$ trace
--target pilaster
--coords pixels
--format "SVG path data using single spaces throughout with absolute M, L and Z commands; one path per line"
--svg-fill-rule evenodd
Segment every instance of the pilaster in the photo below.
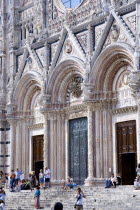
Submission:
M 94 167 L 93 156 L 94 158 L 93 145 L 93 109 L 91 105 L 88 105 L 88 177 L 85 181 L 85 185 L 88 186 L 92 185 L 93 183 L 93 179 L 94 175 L 93 173 Z
M 45 120 L 44 125 L 44 169 L 49 166 L 49 154 L 48 156 L 49 148 L 48 149 L 49 145 L 48 139 L 49 141 L 48 136 L 48 130 L 49 132 L 48 124 L 48 120 L 46 116 L 44 114 L 44 119 L 45 117 L 44 122 Z
M 16 152 L 15 147 L 15 142 L 16 144 L 15 139 L 16 135 L 15 137 L 16 131 L 17 121 L 14 119 L 8 119 L 8 121 L 10 125 L 10 169 L 9 173 L 10 171 L 15 169 Z

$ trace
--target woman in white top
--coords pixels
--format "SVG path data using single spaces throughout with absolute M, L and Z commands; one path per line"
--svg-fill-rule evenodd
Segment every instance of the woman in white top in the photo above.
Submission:
M 40 169 L 39 178 L 40 184 L 40 188 L 43 188 L 44 186 L 44 174 L 42 169 Z
M 137 169 L 136 168 L 137 176 L 140 175 L 140 164 L 139 162 Z
M 77 192 L 76 198 L 77 198 L 75 206 L 76 206 L 76 210 L 83 210 L 83 198 L 87 198 L 86 197 L 80 187 L 79 189 L 78 187 Z

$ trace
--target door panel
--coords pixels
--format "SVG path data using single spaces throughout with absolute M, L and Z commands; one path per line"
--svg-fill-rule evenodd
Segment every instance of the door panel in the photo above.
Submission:
M 135 171 L 136 171 L 135 160 L 135 155 L 137 154 L 133 153 L 126 153 L 128 154 L 123 154 L 121 155 L 122 161 L 123 170 L 122 171 L 122 184 L 127 185 L 132 185 L 134 184 L 134 180 L 136 176 Z
M 122 178 L 122 184 L 132 184 L 134 183 L 134 179 L 136 175 L 136 171 L 135 173 L 136 167 L 137 158 L 136 137 L 136 121 L 128 121 L 126 122 L 118 123 L 117 126 L 117 145 L 118 163 L 118 172 L 121 174 Z
M 42 169 L 43 169 L 44 159 L 43 149 L 44 145 L 43 147 L 44 141 L 44 136 L 42 135 L 38 135 L 40 136 L 34 136 L 33 139 L 33 169 L 35 172 L 38 178 L 39 170 Z
M 69 173 L 70 177 L 72 177 L 76 183 L 81 184 L 83 184 L 87 176 L 87 118 L 78 118 L 80 119 L 70 120 L 69 128 L 70 132 L 69 151 Z

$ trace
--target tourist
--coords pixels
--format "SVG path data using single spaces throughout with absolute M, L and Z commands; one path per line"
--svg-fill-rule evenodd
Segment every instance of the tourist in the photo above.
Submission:
M 13 192 L 14 189 L 13 189 L 15 186 L 15 180 L 16 174 L 15 176 L 14 170 L 11 170 L 10 179 L 10 184 L 12 192 Z
M 113 186 L 116 187 L 117 181 L 117 177 L 113 176 L 115 175 L 113 174 L 112 173 L 111 178 L 106 179 L 105 184 L 105 188 L 109 188 Z
M 40 208 L 40 188 L 38 187 L 36 187 L 36 191 L 34 196 L 35 202 L 35 208 L 38 209 Z
M 136 190 L 140 189 L 140 176 L 139 174 L 134 182 L 134 187 Z
M 5 210 L 5 202 L 4 201 L 0 199 L 0 210 Z
M 39 178 L 40 184 L 40 188 L 43 188 L 44 186 L 44 174 L 42 169 L 40 169 Z
M 9 179 L 8 181 L 9 174 L 7 173 L 5 173 L 6 186 L 6 189 L 9 183 Z
M 64 190 L 67 190 L 69 188 L 67 187 L 73 188 L 73 179 L 72 179 L 69 177 L 67 177 L 67 179 L 64 183 Z
M 119 185 L 121 184 L 121 177 L 119 172 L 116 177 L 117 179 L 117 180 L 116 184 Z
M 5 196 L 6 196 L 5 192 L 1 186 L 0 191 L 0 208 L 1 210 L 5 210 Z
M 74 208 L 76 208 L 76 210 L 83 210 L 83 198 L 87 198 L 86 197 L 80 187 L 79 189 L 78 187 L 77 191 L 77 195 L 75 197 L 77 198 Z
M 114 175 L 113 173 L 111 176 L 111 181 L 113 186 L 116 188 L 116 185 L 117 179 Z
M 45 187 L 50 187 L 50 180 L 51 172 L 49 168 L 47 166 L 45 169 Z
M 20 192 L 22 184 L 22 181 L 20 179 L 18 182 L 18 185 L 15 186 L 15 190 L 16 192 Z
M 5 184 L 6 181 L 3 171 L 0 171 L 0 182 L 1 184 Z
M 54 209 L 55 210 L 63 210 L 63 206 L 62 203 L 58 202 L 56 204 L 55 202 Z
M 22 189 L 20 190 L 30 190 L 31 188 L 31 184 L 29 180 L 27 178 L 26 180 L 22 180 L 22 184 L 20 188 Z
M 22 173 L 23 172 L 19 171 L 18 167 L 15 172 L 14 172 L 16 176 L 15 179 L 15 185 L 18 185 L 18 181 L 20 180 L 20 176 Z
M 136 168 L 137 176 L 140 175 L 140 164 L 139 162 L 137 169 Z
M 105 184 L 105 188 L 110 188 L 112 186 L 112 182 L 110 178 L 108 179 L 106 179 Z
M 30 173 L 29 172 L 28 179 L 31 183 L 32 178 L 32 174 Z
M 31 177 L 31 184 L 32 188 L 35 188 L 36 186 L 36 176 L 34 170 L 33 173 Z

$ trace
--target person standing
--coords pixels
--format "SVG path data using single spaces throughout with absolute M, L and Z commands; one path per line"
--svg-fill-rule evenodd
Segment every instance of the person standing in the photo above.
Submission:
M 34 195 L 35 203 L 35 208 L 38 209 L 40 208 L 40 188 L 38 187 L 36 187 L 36 191 Z
M 50 187 L 50 182 L 51 172 L 49 168 L 47 166 L 45 169 L 45 187 Z
M 31 184 L 32 188 L 35 188 L 36 186 L 36 176 L 34 170 L 33 173 L 31 176 Z
M 23 172 L 19 171 L 18 167 L 15 172 L 14 172 L 16 177 L 15 178 L 15 185 L 18 185 L 18 181 L 20 180 L 20 176 L 22 173 Z
M 13 192 L 13 188 L 15 187 L 15 180 L 16 174 L 15 176 L 14 170 L 11 170 L 10 179 L 10 183 L 11 189 Z
M 79 189 L 78 187 L 77 191 L 77 195 L 75 197 L 77 198 L 75 206 L 76 208 L 76 210 L 83 210 L 83 198 L 87 198 L 86 197 L 80 187 Z
M 136 170 L 137 174 L 137 176 L 140 175 L 140 163 L 139 163 Z
M 40 184 L 40 188 L 43 188 L 44 186 L 44 176 L 43 171 L 44 170 L 40 169 L 39 178 Z

